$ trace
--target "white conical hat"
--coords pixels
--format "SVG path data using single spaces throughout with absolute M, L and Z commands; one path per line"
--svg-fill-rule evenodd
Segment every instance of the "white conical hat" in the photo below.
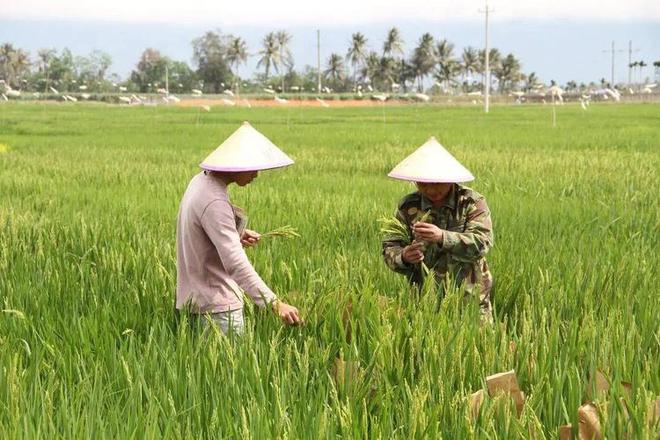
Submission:
M 388 176 L 396 179 L 420 182 L 436 182 L 453 183 L 466 182 L 474 180 L 474 176 L 437 141 L 435 137 L 431 137 L 428 141 L 421 146 L 392 169 Z
M 202 169 L 213 171 L 237 172 L 244 171 L 256 171 L 283 167 L 291 165 L 295 162 L 290 158 L 267 138 L 251 126 L 248 122 L 244 122 L 241 126 L 207 157 L 203 161 L 200 165 Z

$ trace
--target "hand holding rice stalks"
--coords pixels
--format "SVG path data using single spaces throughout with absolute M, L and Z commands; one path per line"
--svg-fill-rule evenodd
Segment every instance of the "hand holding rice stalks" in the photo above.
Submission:
M 404 247 L 414 243 L 419 242 L 414 237 L 410 228 L 397 217 L 383 217 L 378 220 L 381 225 L 381 232 L 386 240 L 391 240 L 400 241 Z M 412 222 L 413 224 L 419 222 L 425 222 L 429 220 L 431 216 L 431 211 L 426 211 Z M 430 272 L 430 270 L 424 261 L 420 261 L 420 266 L 424 275 L 427 276 Z M 422 241 L 424 244 L 423 249 L 426 249 L 426 243 Z
M 405 245 L 415 242 L 414 238 L 409 227 L 399 219 L 396 217 L 383 217 L 378 220 L 381 225 L 381 233 L 389 240 L 394 240 L 401 241 Z M 431 216 L 431 211 L 427 211 L 413 221 L 413 224 L 420 222 L 425 222 L 429 220 Z

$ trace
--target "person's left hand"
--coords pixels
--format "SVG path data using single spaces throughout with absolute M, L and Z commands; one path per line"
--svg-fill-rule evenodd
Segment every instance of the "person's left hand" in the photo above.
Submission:
M 417 240 L 422 240 L 427 242 L 436 243 L 441 243 L 443 239 L 443 230 L 433 224 L 424 222 L 418 222 L 413 225 L 413 234 Z
M 261 235 L 253 230 L 245 229 L 242 236 L 240 240 L 241 243 L 244 248 L 250 247 L 256 245 L 260 239 Z
M 303 323 L 297 308 L 293 306 L 280 301 L 281 300 L 275 300 L 271 305 L 273 310 L 286 325 L 295 326 Z

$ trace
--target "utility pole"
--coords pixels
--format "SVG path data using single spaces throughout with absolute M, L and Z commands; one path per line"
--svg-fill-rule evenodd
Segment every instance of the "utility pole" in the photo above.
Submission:
M 484 101 L 484 109 L 485 113 L 489 113 L 490 80 L 489 52 L 489 40 L 488 27 L 489 13 L 494 11 L 489 8 L 487 0 L 485 2 L 485 10 L 478 11 L 485 14 L 485 72 L 484 76 L 485 80 L 484 90 L 485 88 Z
M 611 79 L 610 88 L 614 88 L 614 76 L 615 56 L 615 42 L 613 39 L 612 43 L 611 52 L 612 57 L 611 66 Z
M 614 88 L 615 84 L 614 80 L 615 62 L 615 41 L 613 40 L 611 44 L 611 49 L 609 50 L 605 50 L 602 52 L 611 52 L 611 77 L 610 88 Z M 624 52 L 621 50 L 619 50 L 619 52 Z
M 166 96 L 169 96 L 169 76 L 168 67 L 166 63 L 165 68 L 165 84 Z
M 320 45 L 320 31 L 321 30 L 317 29 L 317 72 L 318 78 L 317 91 L 320 95 L 322 86 L 321 81 L 321 66 Z

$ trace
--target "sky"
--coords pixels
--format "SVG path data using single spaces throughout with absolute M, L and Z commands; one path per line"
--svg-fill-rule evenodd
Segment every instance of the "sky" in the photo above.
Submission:
M 409 52 L 423 32 L 430 32 L 436 38 L 447 38 L 455 44 L 458 53 L 466 46 L 484 47 L 484 1 L 365 0 L 338 0 L 319 2 L 289 0 L 271 1 L 243 0 L 239 3 L 220 0 L 192 0 L 172 2 L 159 0 L 0 0 L 0 43 L 10 42 L 33 53 L 40 48 L 70 48 L 75 54 L 85 55 L 96 49 L 109 53 L 113 59 L 111 71 L 127 78 L 144 49 L 152 46 L 171 58 L 191 63 L 191 41 L 210 29 L 242 36 L 247 41 L 250 52 L 256 55 L 263 35 L 272 30 L 285 29 L 293 35 L 291 47 L 298 70 L 307 64 L 316 66 L 316 29 L 321 31 L 321 55 L 323 64 L 332 51 L 345 55 L 352 32 L 362 31 L 367 37 L 369 48 L 380 52 L 385 34 L 392 25 L 400 28 Z M 628 43 L 633 42 L 632 60 L 644 59 L 649 65 L 660 58 L 660 0 L 529 0 L 525 1 L 490 0 L 490 43 L 504 53 L 512 52 L 521 59 L 524 73 L 535 72 L 544 80 L 588 82 L 610 77 L 611 55 L 607 51 L 615 40 L 615 81 L 627 81 Z M 256 56 L 252 56 L 241 74 L 251 74 L 256 67 Z M 653 68 L 648 68 L 644 75 L 653 78 Z
M 465 0 L 461 1 L 441 0 L 334 0 L 327 2 L 292 0 L 267 1 L 259 0 L 243 0 L 239 2 L 231 2 L 224 0 L 197 0 L 175 1 L 150 0 L 1 0 L 0 18 L 29 19 L 104 20 L 126 22 L 174 23 L 178 24 L 211 23 L 222 25 L 305 25 L 320 26 L 418 20 L 467 20 L 476 19 L 479 9 L 484 9 L 484 0 Z M 492 0 L 488 3 L 495 11 L 493 20 L 507 20 L 524 18 L 539 19 L 577 19 L 625 21 L 637 19 L 660 20 L 660 2 L 656 0 Z

